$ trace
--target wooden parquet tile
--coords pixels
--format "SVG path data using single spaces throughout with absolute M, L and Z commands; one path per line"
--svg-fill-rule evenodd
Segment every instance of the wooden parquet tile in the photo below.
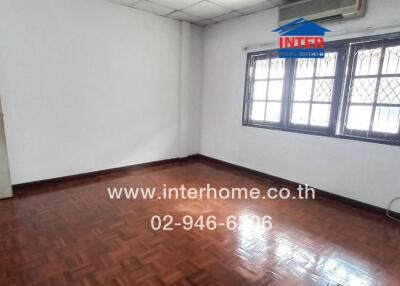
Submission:
M 265 188 L 275 183 L 238 170 L 228 168 L 198 158 L 181 163 L 172 163 L 132 170 L 116 171 L 79 180 L 75 179 L 50 185 L 42 189 L 20 191 L 14 199 L 0 201 L 0 285 L 8 286 L 19 285 L 83 285 L 250 285 L 400 285 L 400 225 L 385 218 L 359 209 L 326 199 L 311 201 L 281 200 L 121 200 L 115 201 L 109 199 L 106 188 L 116 186 L 151 186 L 160 187 L 164 184 L 180 186 L 183 182 L 186 186 L 199 187 L 209 183 L 216 187 L 236 187 L 240 186 Z M 170 214 L 178 218 L 187 215 L 214 215 L 224 220 L 229 215 L 238 216 L 242 214 L 270 215 L 273 220 L 273 228 L 267 231 L 256 229 L 238 229 L 233 232 L 221 227 L 214 231 L 186 230 L 176 228 L 172 231 L 153 231 L 150 226 L 150 218 L 156 214 Z

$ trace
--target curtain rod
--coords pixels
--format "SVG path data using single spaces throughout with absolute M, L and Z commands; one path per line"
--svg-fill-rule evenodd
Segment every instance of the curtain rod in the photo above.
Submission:
M 372 34 L 376 32 L 377 31 L 387 29 L 397 28 L 397 31 L 400 31 L 400 22 L 396 21 L 391 21 L 393 22 L 387 22 L 381 25 L 376 27 L 372 27 L 370 26 L 366 28 L 362 29 L 354 29 L 348 28 L 337 31 L 339 32 L 332 33 L 325 38 L 332 40 L 333 40 L 337 37 L 339 37 L 344 35 L 349 36 L 345 38 L 349 38 L 352 35 L 361 33 L 366 34 Z M 264 49 L 268 47 L 271 48 L 277 48 L 277 41 L 271 41 L 267 42 L 255 43 L 248 44 L 242 47 L 242 50 L 246 51 L 253 50 Z

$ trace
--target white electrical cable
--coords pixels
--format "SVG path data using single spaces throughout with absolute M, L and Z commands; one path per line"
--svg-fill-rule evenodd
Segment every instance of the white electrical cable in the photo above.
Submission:
M 400 197 L 395 197 L 397 198 L 392 199 L 389 204 L 386 211 L 387 216 L 392 219 L 400 222 L 400 219 L 397 218 L 392 216 L 390 213 L 391 209 L 392 206 L 395 201 L 400 200 Z

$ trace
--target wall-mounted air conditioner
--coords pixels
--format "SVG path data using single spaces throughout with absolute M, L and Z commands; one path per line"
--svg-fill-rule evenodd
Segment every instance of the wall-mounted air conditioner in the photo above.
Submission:
M 304 18 L 308 20 L 319 21 L 334 19 L 342 19 L 360 17 L 365 14 L 366 4 L 366 0 L 304 0 L 302 1 L 296 2 L 283 6 L 279 10 L 279 25 L 281 25 L 290 22 L 299 18 Z

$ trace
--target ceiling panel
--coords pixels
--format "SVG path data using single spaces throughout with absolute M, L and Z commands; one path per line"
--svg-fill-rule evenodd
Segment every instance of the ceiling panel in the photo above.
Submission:
M 176 11 L 171 14 L 168 15 L 169 18 L 172 18 L 177 20 L 181 20 L 189 22 L 198 22 L 204 20 L 203 18 L 180 11 Z
M 114 2 L 120 4 L 129 6 L 135 3 L 141 1 L 139 0 L 111 0 L 109 1 Z
M 257 4 L 264 2 L 266 2 L 266 0 L 210 0 L 210 2 L 217 4 L 224 7 L 228 8 L 232 10 L 236 10 L 247 7 L 256 5 Z
M 250 14 L 255 12 L 260 11 L 267 9 L 273 8 L 278 6 L 277 4 L 271 1 L 264 1 L 260 3 L 258 3 L 253 5 L 238 9 L 238 11 L 244 14 Z
M 203 18 L 208 19 L 222 15 L 231 12 L 231 10 L 212 3 L 205 1 L 203 1 L 199 3 L 188 8 L 181 10 L 183 11 Z
M 273 2 L 278 5 L 283 5 L 294 2 L 301 1 L 299 0 L 270 0 Z
M 213 20 L 217 22 L 220 22 L 224 21 L 238 17 L 242 16 L 243 14 L 233 11 L 235 12 L 231 12 L 227 14 L 222 15 L 212 19 Z
M 201 25 L 209 25 L 228 20 L 234 18 L 283 5 L 298 0 L 108 0 L 110 1 L 134 8 L 170 18 L 178 20 L 190 22 Z
M 214 24 L 217 22 L 210 20 L 205 19 L 207 20 L 198 21 L 200 22 L 196 22 L 194 23 L 202 26 L 204 26 Z
M 155 14 L 163 16 L 165 16 L 173 12 L 175 10 L 164 6 L 163 6 L 147 1 L 142 0 L 130 6 L 132 7 L 141 10 L 149 12 Z
M 185 8 L 186 8 L 200 2 L 202 0 L 152 0 L 150 1 L 167 7 L 169 7 L 175 10 L 179 10 Z

